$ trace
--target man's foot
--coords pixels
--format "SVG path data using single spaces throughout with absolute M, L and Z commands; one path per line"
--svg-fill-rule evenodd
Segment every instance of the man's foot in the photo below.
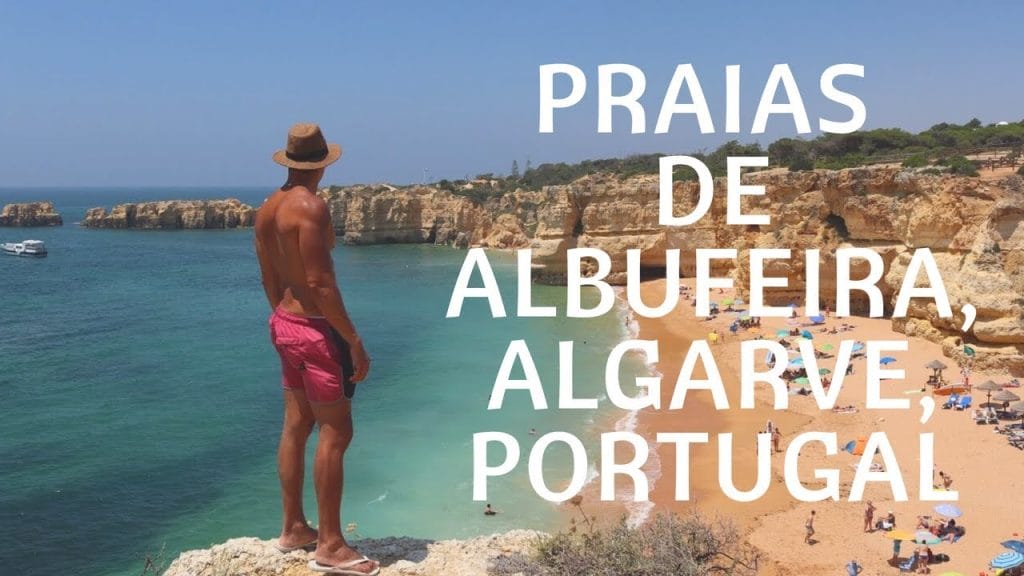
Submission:
M 311 549 L 316 545 L 318 538 L 318 532 L 305 523 L 302 523 L 284 531 L 282 533 L 278 540 L 277 545 L 278 550 L 285 553 L 302 549 Z
M 379 563 L 366 557 L 347 545 L 342 545 L 335 548 L 327 547 L 317 547 L 314 563 L 310 562 L 310 568 L 320 572 L 339 574 L 361 574 L 374 575 L 379 573 Z M 331 567 L 336 567 L 332 571 Z

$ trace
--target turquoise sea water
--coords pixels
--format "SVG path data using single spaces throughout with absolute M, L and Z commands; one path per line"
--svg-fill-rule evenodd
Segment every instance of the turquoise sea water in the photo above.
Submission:
M 266 189 L 0 191 L 0 203 L 50 198 L 64 216 L 65 227 L 48 229 L 0 229 L 0 240 L 44 239 L 51 253 L 45 260 L 0 256 L 0 512 L 0 565 L 3 573 L 140 574 L 147 554 L 171 559 L 181 552 L 240 536 L 274 537 L 279 529 L 279 500 L 275 455 L 281 419 L 278 361 L 268 341 L 266 321 L 269 310 L 260 285 L 249 231 L 142 231 L 86 230 L 75 225 L 88 207 L 146 199 L 236 197 L 258 206 Z M 333 253 L 345 300 L 375 362 L 370 376 L 356 394 L 356 436 L 347 458 L 342 523 L 357 522 L 359 536 L 407 535 L 432 538 L 463 537 L 519 527 L 549 529 L 559 524 L 561 512 L 535 495 L 527 481 L 526 459 L 536 431 L 565 430 L 593 440 L 599 424 L 617 414 L 556 410 L 557 340 L 575 340 L 577 393 L 601 396 L 606 353 L 622 336 L 623 319 L 614 313 L 594 320 L 492 318 L 484 301 L 469 302 L 460 319 L 444 319 L 450 293 L 466 252 L 433 246 L 337 247 Z M 472 433 L 496 429 L 516 435 L 523 448 L 522 464 L 511 476 L 491 483 L 491 502 L 504 513 L 488 519 L 472 499 Z M 526 338 L 537 363 L 552 409 L 535 413 L 524 394 L 512 397 L 501 412 L 486 411 L 489 393 L 509 340 Z M 509 312 L 515 310 L 515 261 L 511 254 L 493 253 L 492 257 Z M 546 462 L 554 490 L 567 474 L 566 452 L 552 450 Z M 563 288 L 534 286 L 535 303 L 565 307 Z M 316 522 L 312 482 L 307 469 L 306 513 Z M 635 373 L 643 368 L 638 358 L 623 369 Z

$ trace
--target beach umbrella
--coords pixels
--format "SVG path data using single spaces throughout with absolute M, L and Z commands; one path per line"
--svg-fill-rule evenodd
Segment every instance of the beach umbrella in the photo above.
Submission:
M 799 320 L 792 318 L 785 320 L 788 325 L 794 326 L 799 324 Z
M 818 371 L 819 375 L 826 375 L 831 373 L 831 370 L 827 368 L 820 368 Z
M 1002 390 L 1002 386 L 996 383 L 992 380 L 986 380 L 986 381 L 974 387 L 975 389 L 985 391 L 987 392 L 987 401 L 991 402 L 993 392 L 997 392 Z
M 933 370 L 939 371 L 943 370 L 947 368 L 947 366 L 938 360 L 934 360 L 925 365 L 926 368 Z
M 1001 545 L 1019 553 L 1024 554 L 1024 541 L 1018 540 L 1009 540 L 1001 543 Z
M 834 349 L 834 345 L 827 343 L 820 346 L 820 350 L 827 351 L 825 352 L 830 351 Z
M 813 316 L 809 317 L 809 319 L 812 323 L 816 324 L 820 324 L 825 322 L 825 320 L 824 316 L 820 315 L 815 315 L 817 316 Z
M 990 379 L 973 387 L 979 390 L 995 392 L 1003 389 L 1003 386 Z
M 1021 400 L 1021 398 L 1015 394 L 1007 390 L 1002 390 L 991 395 L 991 400 L 994 400 L 998 402 L 1015 402 Z
M 914 542 L 919 544 L 930 545 L 936 545 L 942 542 L 940 538 L 926 530 L 920 530 L 915 533 Z
M 735 298 L 733 302 L 736 305 L 742 305 L 745 303 L 743 299 L 739 298 Z
M 734 300 L 730 298 L 726 298 L 728 299 L 724 299 L 721 301 L 722 305 L 728 306 L 733 304 Z
M 893 540 L 910 541 L 914 540 L 915 536 L 914 534 L 908 531 L 904 530 L 892 530 L 885 534 L 886 538 Z
M 785 337 L 789 336 L 789 330 L 788 330 L 781 329 L 776 331 L 775 335 L 778 337 Z
M 864 349 L 864 344 L 857 342 L 856 342 L 852 345 L 851 350 L 852 352 L 856 352 L 860 351 Z
M 746 321 L 751 320 L 751 317 L 748 315 L 741 315 L 740 318 L 741 321 Z
M 990 566 L 995 569 L 1010 569 L 1024 564 L 1024 555 L 1017 551 L 1011 550 L 1012 551 L 1005 552 L 997 556 L 990 562 Z
M 944 503 L 934 506 L 934 511 L 943 516 L 951 518 L 957 518 L 963 515 L 961 511 L 955 504 Z
M 804 330 L 801 334 L 802 337 L 806 339 L 813 339 L 813 335 L 810 331 Z
M 790 361 L 790 365 L 801 366 L 801 368 L 804 364 L 803 358 L 801 356 Z
M 800 378 L 796 378 L 793 382 L 798 385 L 803 386 L 808 386 L 809 384 L 809 379 L 806 377 L 798 377 Z
M 1024 401 L 1019 401 L 1014 403 L 1009 406 L 1009 410 L 1010 410 L 1016 413 L 1020 413 L 1024 418 Z
M 891 357 L 887 356 L 880 359 L 880 363 L 884 365 L 888 365 L 889 364 L 898 361 L 893 357 Z

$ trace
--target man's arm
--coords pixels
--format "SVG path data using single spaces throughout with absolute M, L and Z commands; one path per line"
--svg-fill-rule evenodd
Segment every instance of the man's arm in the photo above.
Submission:
M 353 381 L 358 382 L 364 378 L 369 367 L 369 360 L 359 336 L 348 314 L 336 282 L 330 251 L 331 243 L 328 234 L 333 234 L 329 211 L 324 201 L 316 197 L 305 202 L 298 229 L 299 236 L 298 240 L 300 256 L 305 270 L 307 286 L 315 299 L 320 310 L 329 323 L 350 346 L 355 370 Z
M 276 309 L 283 298 L 283 290 L 280 283 L 279 277 L 274 267 L 273 261 L 268 255 L 258 234 L 255 234 L 255 247 L 261 271 L 262 282 L 266 296 L 272 310 Z

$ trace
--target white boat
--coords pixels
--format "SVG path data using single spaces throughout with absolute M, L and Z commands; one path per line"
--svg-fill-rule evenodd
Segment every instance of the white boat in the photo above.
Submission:
M 47 254 L 47 250 L 43 242 L 38 240 L 25 240 L 18 243 L 6 243 L 0 244 L 0 248 L 4 253 L 18 256 L 45 257 Z

